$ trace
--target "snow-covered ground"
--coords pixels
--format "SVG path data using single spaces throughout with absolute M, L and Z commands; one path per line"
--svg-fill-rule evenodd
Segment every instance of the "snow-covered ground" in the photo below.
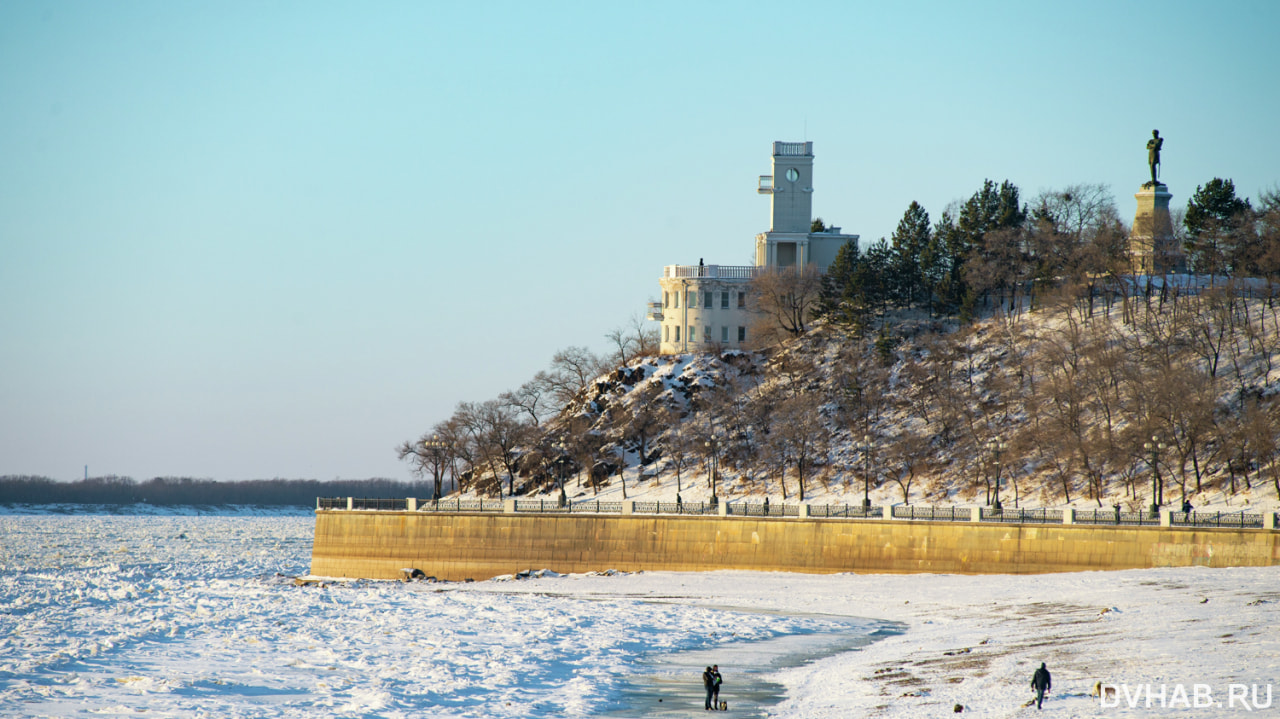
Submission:
M 306 516 L 143 516 L 19 514 L 0 514 L 0 716 L 345 716 L 420 717 L 683 716 L 701 714 L 699 665 L 719 661 L 732 714 L 796 717 L 949 717 L 957 703 L 971 716 L 1025 716 L 1032 669 L 1046 661 L 1055 680 L 1043 716 L 1259 716 L 1280 714 L 1280 698 L 1256 708 L 1280 687 L 1280 569 L 1176 569 L 1032 576 L 810 575 L 734 572 L 556 576 L 461 584 L 366 582 L 294 584 L 308 569 L 313 520 Z M 1115 684 L 1120 692 L 1107 708 L 1088 695 L 1096 681 Z M 785 662 L 769 653 L 792 640 Z M 1149 709 L 1141 692 L 1148 684 L 1156 692 Z

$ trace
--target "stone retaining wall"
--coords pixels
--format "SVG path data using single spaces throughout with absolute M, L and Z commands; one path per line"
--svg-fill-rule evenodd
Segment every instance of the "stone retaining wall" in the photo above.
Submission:
M 311 573 L 318 576 L 392 579 L 409 567 L 444 580 L 484 579 L 531 569 L 548 569 L 563 573 L 614 570 L 708 571 L 728 569 L 817 573 L 999 573 L 1016 574 L 1197 565 L 1215 567 L 1280 565 L 1280 531 L 1165 527 L 1111 527 L 1087 525 L 1015 525 L 901 521 L 627 515 L 476 514 L 317 510 Z

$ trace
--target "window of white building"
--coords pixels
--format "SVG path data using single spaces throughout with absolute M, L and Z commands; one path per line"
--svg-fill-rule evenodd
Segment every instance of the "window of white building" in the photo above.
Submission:
M 669 299 L 669 293 L 664 291 L 663 308 L 670 308 Z
M 721 341 L 725 343 L 729 342 L 729 333 L 730 329 L 729 326 L 721 326 Z M 727 301 L 728 294 L 725 292 L 725 297 Z
M 688 342 L 692 343 L 696 343 L 696 327 L 691 325 L 687 329 Z
M 730 305 L 730 293 L 727 291 L 721 293 L 721 309 L 728 309 Z
M 674 342 L 679 343 L 680 341 L 680 326 L 675 326 L 674 329 L 675 330 L 674 335 Z
M 738 330 L 738 342 L 742 343 L 746 341 L 746 328 L 739 325 Z
M 688 291 L 686 307 L 690 308 L 697 308 L 697 292 L 692 290 Z
M 708 291 L 703 293 L 704 299 L 704 308 L 709 309 L 713 309 L 713 301 L 714 293 Z
M 738 292 L 737 304 L 738 308 L 745 308 L 745 298 L 746 292 Z
M 704 337 L 706 342 L 711 342 L 713 337 L 712 326 L 704 326 Z
M 663 330 L 664 328 L 664 342 L 670 342 L 670 333 L 671 325 L 664 325 Z

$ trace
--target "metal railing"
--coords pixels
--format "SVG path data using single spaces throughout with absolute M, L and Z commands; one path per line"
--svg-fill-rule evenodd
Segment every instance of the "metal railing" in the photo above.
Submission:
M 1240 528 L 1263 528 L 1263 514 L 1259 513 L 1231 512 L 1193 512 L 1188 513 L 1180 512 L 1171 512 L 1171 526 L 1180 526 Z
M 601 501 L 593 500 L 570 502 L 561 507 L 557 499 L 459 499 L 367 498 L 317 498 L 316 510 L 408 511 L 411 505 L 419 512 L 469 512 L 565 514 L 645 514 L 702 516 L 723 514 L 741 517 L 803 517 L 825 519 L 885 519 L 884 506 L 842 505 L 806 505 L 782 503 L 720 502 Z M 1160 526 L 1163 518 L 1169 526 L 1244 529 L 1273 529 L 1280 521 L 1278 513 L 1214 512 L 1126 512 L 1114 509 L 1072 511 L 1071 523 L 1098 526 Z M 1016 524 L 1063 524 L 1067 522 L 1066 511 L 1058 509 L 997 509 L 982 506 L 977 512 L 977 521 Z M 888 516 L 896 520 L 959 522 L 975 522 L 974 507 L 892 506 Z
M 1074 522 L 1078 524 L 1129 526 L 1157 526 L 1161 523 L 1159 515 L 1148 512 L 1124 512 L 1116 510 L 1079 510 L 1075 512 Z
M 892 507 L 892 517 L 898 519 L 936 521 L 972 521 L 972 508 L 956 507 L 920 507 L 912 505 L 904 505 Z
M 420 500 L 417 507 L 417 511 L 460 512 L 503 512 L 505 507 L 501 500 L 473 499 L 469 500 L 459 499 L 451 500 Z
M 884 519 L 884 507 L 876 506 L 866 507 L 862 505 L 812 505 L 809 509 L 809 516 L 820 518 L 844 518 L 867 519 Z
M 799 506 L 779 503 L 736 503 L 728 506 L 727 513 L 739 516 L 773 516 L 778 517 L 799 515 Z
M 357 510 L 407 511 L 408 507 L 408 500 L 404 498 L 352 498 L 351 508 Z
M 1001 522 L 1025 524 L 1061 524 L 1063 520 L 1063 514 L 1062 510 L 1038 509 L 1009 509 L 981 508 L 980 513 L 981 522 Z
M 1149 512 L 1118 512 L 1114 509 L 1084 509 L 1075 511 L 1075 525 L 1104 525 L 1136 527 L 1155 527 L 1160 526 L 1160 514 L 1153 514 Z

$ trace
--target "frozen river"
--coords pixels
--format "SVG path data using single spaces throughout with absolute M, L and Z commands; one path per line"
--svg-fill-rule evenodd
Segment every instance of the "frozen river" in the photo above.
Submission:
M 863 644 L 880 624 L 843 617 L 799 616 L 701 605 L 676 598 L 575 596 L 560 589 L 575 579 L 550 577 L 528 581 L 556 592 L 510 592 L 515 580 L 460 584 L 345 582 L 295 587 L 292 577 L 307 574 L 314 519 L 309 516 L 162 516 L 8 515 L 0 523 L 0 716 L 126 713 L 209 716 L 423 716 L 502 716 L 623 715 L 651 704 L 677 714 L 701 707 L 699 662 L 719 660 L 738 687 L 737 715 L 755 714 L 783 697 L 760 673 Z
M 1043 661 L 1053 670 L 1053 689 L 1040 717 L 1267 716 L 1280 711 L 1280 568 L 1181 568 L 1027 576 L 841 575 L 729 572 L 555 576 L 458 584 L 353 581 L 295 586 L 293 577 L 307 574 L 313 516 L 112 516 L 0 513 L 0 717 L 126 715 L 236 717 L 409 717 L 700 716 L 700 674 L 705 663 L 718 663 L 725 676 L 725 698 L 736 716 L 909 718 L 948 715 L 960 704 L 966 716 L 1025 717 L 1031 671 Z M 1099 681 L 1121 691 L 1110 707 L 1090 693 Z

